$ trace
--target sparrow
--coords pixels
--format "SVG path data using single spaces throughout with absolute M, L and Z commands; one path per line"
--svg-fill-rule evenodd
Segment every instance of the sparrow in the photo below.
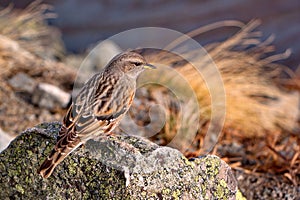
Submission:
M 131 106 L 135 95 L 137 77 L 146 69 L 153 69 L 156 67 L 147 63 L 144 57 L 137 53 L 132 51 L 128 51 L 118 55 L 111 60 L 101 72 L 96 74 L 85 83 L 83 87 L 70 106 L 63 120 L 62 126 L 59 133 L 56 144 L 50 154 L 42 164 L 38 170 L 38 173 L 44 178 L 48 178 L 52 173 L 55 168 L 64 158 L 81 145 L 86 143 L 88 140 L 110 135 Z

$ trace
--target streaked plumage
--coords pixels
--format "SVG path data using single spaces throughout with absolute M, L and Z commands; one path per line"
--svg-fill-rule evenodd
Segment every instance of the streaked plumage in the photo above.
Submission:
M 146 68 L 153 68 L 153 66 L 146 63 L 145 59 L 139 54 L 132 52 L 126 52 L 117 56 L 105 67 L 103 71 L 95 75 L 87 81 L 75 99 L 65 115 L 56 145 L 48 157 L 40 167 L 39 172 L 43 178 L 47 178 L 51 175 L 54 169 L 65 157 L 79 146 L 90 139 L 108 135 L 118 124 L 131 105 L 133 100 L 136 88 L 136 80 L 139 74 Z

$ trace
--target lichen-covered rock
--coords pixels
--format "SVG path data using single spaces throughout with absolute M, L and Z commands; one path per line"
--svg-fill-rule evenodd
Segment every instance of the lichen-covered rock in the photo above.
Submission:
M 44 179 L 37 173 L 37 169 L 53 147 L 60 127 L 60 123 L 45 123 L 24 132 L 13 141 L 0 155 L 0 193 L 1 199 L 72 199 L 234 199 L 241 196 L 237 194 L 237 185 L 229 166 L 216 156 L 207 156 L 189 161 L 178 151 L 171 148 L 159 146 L 141 138 L 130 136 L 113 136 L 97 141 L 89 141 L 84 148 L 80 148 L 71 154 L 61 163 L 57 167 L 54 172 L 48 179 Z

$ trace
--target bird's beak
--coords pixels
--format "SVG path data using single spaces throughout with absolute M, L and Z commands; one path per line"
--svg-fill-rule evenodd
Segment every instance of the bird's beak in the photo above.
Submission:
M 158 67 L 153 66 L 155 65 L 149 64 L 148 63 L 144 65 L 144 69 L 156 69 Z

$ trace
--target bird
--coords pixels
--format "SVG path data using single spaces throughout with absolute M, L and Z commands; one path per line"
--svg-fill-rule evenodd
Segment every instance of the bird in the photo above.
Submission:
M 51 152 L 38 169 L 38 173 L 44 178 L 48 178 L 53 172 L 56 166 L 67 156 L 78 147 L 85 144 L 89 139 L 95 139 L 111 135 L 112 132 L 129 109 L 133 101 L 136 89 L 136 82 L 139 75 L 146 69 L 155 69 L 156 67 L 146 62 L 145 58 L 137 52 L 131 51 L 126 51 L 114 57 L 104 68 L 101 72 L 97 73 L 88 80 L 74 99 L 63 119 L 62 126 L 59 132 L 55 146 Z

